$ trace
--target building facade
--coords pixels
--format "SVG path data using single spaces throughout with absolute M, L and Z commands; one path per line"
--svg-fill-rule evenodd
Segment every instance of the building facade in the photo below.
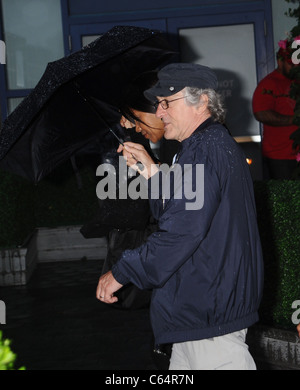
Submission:
M 42 75 L 48 63 L 76 51 L 116 25 L 134 25 L 163 31 L 174 48 L 179 54 L 179 61 L 194 62 L 210 66 L 219 74 L 219 91 L 224 97 L 228 110 L 228 125 L 233 135 L 239 137 L 260 135 L 259 125 L 254 119 L 251 112 L 251 98 L 257 82 L 274 68 L 275 61 L 274 54 L 276 45 L 274 38 L 284 27 L 278 23 L 278 16 L 290 6 L 283 0 L 259 0 L 255 1 L 243 0 L 154 0 L 150 2 L 133 0 L 113 0 L 106 2 L 94 0 L 0 0 L 1 13 L 0 22 L 1 61 L 0 68 L 0 104 L 2 121 L 10 114 L 19 103 L 35 86 Z

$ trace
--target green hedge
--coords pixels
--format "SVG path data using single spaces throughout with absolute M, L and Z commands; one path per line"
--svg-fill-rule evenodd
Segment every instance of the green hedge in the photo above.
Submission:
M 16 247 L 22 244 L 25 239 L 33 230 L 35 226 L 33 195 L 33 185 L 29 182 L 15 175 L 1 171 L 0 172 L 0 248 Z
M 258 221 L 264 256 L 265 272 L 265 283 L 264 294 L 260 310 L 261 318 L 261 322 L 277 327 L 295 329 L 295 325 L 292 323 L 291 319 L 294 309 L 291 308 L 293 302 L 300 299 L 300 181 L 287 181 L 272 180 L 265 182 L 254 182 L 258 217 Z
M 15 365 L 15 361 L 17 357 L 15 353 L 12 350 L 10 346 L 11 342 L 12 341 L 8 339 L 4 339 L 2 335 L 2 331 L 0 331 L 0 371 L 7 370 L 16 370 Z M 26 369 L 24 366 L 18 369 L 19 370 L 24 370 Z
M 290 321 L 293 313 L 292 302 L 300 299 L 300 181 L 261 181 L 254 184 L 259 227 L 263 249 L 265 268 L 265 285 L 263 299 L 260 310 L 261 322 L 276 327 L 294 329 L 295 325 Z M 82 182 L 82 188 L 78 188 L 78 182 L 70 164 L 66 164 L 46 179 L 35 185 L 22 178 L 0 171 L 0 248 L 14 247 L 22 244 L 28 235 L 37 227 L 51 227 L 71 225 L 80 225 L 90 220 L 98 206 L 95 191 L 95 177 L 93 172 L 87 168 L 80 170 L 80 178 Z
M 95 174 L 88 168 L 83 168 L 79 173 L 81 188 L 75 174 L 70 164 L 65 164 L 50 176 L 35 185 L 27 180 L 15 175 L 6 172 L 0 171 L 0 249 L 21 246 L 29 235 L 33 232 L 36 227 L 52 227 L 72 225 L 81 225 L 90 220 L 98 206 L 95 190 Z
M 50 227 L 74 225 L 79 225 L 83 224 L 91 219 L 95 211 L 98 206 L 96 194 L 96 186 L 95 175 L 90 168 L 84 168 L 79 171 L 79 176 L 77 177 L 72 169 L 71 165 L 63 165 L 59 170 L 36 185 L 34 193 L 34 209 L 36 226 L 41 227 Z

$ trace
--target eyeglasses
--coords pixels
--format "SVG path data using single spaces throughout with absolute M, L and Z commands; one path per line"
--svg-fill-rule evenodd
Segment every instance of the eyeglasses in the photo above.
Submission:
M 155 102 L 154 105 L 154 106 L 157 111 L 159 104 L 160 104 L 162 108 L 162 109 L 167 110 L 169 107 L 169 103 L 185 98 L 187 96 L 184 96 L 179 98 L 171 100 L 164 99 L 160 101 Z

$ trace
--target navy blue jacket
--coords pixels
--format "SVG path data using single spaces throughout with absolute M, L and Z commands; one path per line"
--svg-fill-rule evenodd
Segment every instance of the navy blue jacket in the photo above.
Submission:
M 151 235 L 143 246 L 132 250 L 126 250 L 111 271 L 118 282 L 125 284 L 130 281 L 140 288 L 152 288 L 151 320 L 156 342 L 160 344 L 187 341 L 215 337 L 249 327 L 258 320 L 258 308 L 261 300 L 263 285 L 263 264 L 261 247 L 256 218 L 256 213 L 252 179 L 244 153 L 223 126 L 208 119 L 188 138 L 182 142 L 177 163 L 183 168 L 185 164 L 192 164 L 192 173 L 193 189 L 202 184 L 203 198 L 203 207 L 195 210 L 187 210 L 189 191 L 184 197 L 175 196 L 172 190 L 169 199 L 150 199 L 153 215 L 159 218 L 159 230 Z M 198 171 L 198 178 L 195 174 L 197 165 L 204 168 Z M 149 193 L 154 194 L 156 189 L 149 187 Z

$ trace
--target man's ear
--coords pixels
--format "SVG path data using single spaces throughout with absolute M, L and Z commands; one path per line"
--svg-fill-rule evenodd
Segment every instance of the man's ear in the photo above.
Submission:
M 199 103 L 197 107 L 197 111 L 200 115 L 201 114 L 207 109 L 208 103 L 208 96 L 205 94 L 201 95 L 200 98 Z
M 207 107 L 208 101 L 208 96 L 205 94 L 201 95 L 200 98 L 199 105 L 201 106 L 206 105 Z

